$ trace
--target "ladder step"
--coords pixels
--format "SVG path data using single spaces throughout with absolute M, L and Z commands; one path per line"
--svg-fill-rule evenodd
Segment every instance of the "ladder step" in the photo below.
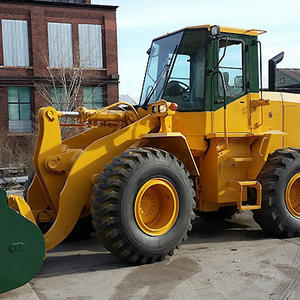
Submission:
M 241 162 L 250 162 L 252 161 L 252 157 L 232 157 L 228 158 L 228 160 L 238 163 Z
M 237 206 L 239 210 L 246 210 L 259 209 L 261 208 L 262 194 L 262 188 L 259 182 L 257 181 L 253 181 L 249 180 L 251 181 L 228 181 L 228 185 L 234 188 L 237 188 L 240 192 L 240 197 L 237 203 Z M 243 205 L 243 201 L 247 201 L 247 187 L 251 187 L 256 189 L 257 193 L 257 195 L 256 204 L 252 205 Z

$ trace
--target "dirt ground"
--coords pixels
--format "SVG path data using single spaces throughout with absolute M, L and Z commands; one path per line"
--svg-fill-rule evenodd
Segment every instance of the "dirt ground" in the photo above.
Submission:
M 199 218 L 195 220 L 193 230 L 188 242 L 181 247 L 174 255 L 163 262 L 150 265 L 136 266 L 127 265 L 121 262 L 102 247 L 96 238 L 85 241 L 70 243 L 63 243 L 50 253 L 37 277 L 23 287 L 0 296 L 0 299 L 43 299 L 47 300 L 62 299 L 108 299 L 112 300 L 125 299 L 145 299 L 149 300 L 176 299 L 286 299 L 294 300 L 300 299 L 300 238 L 280 240 L 269 237 L 253 222 L 251 212 L 247 212 L 238 215 L 232 221 L 216 222 L 206 221 Z

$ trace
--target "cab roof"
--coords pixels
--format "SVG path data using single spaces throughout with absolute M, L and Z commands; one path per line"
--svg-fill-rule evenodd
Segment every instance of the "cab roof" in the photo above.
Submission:
M 240 34 L 253 36 L 257 36 L 261 34 L 263 34 L 267 32 L 266 30 L 256 29 L 245 29 L 230 27 L 223 26 L 219 26 L 220 28 L 220 32 L 227 33 Z M 218 26 L 216 25 L 198 25 L 194 26 L 191 26 L 185 27 L 175 31 L 162 35 L 153 39 L 152 42 L 168 36 L 188 29 L 205 29 L 209 30 L 214 26 Z
M 236 28 L 232 27 L 220 26 L 220 32 L 222 32 L 238 34 L 248 35 L 255 36 L 265 33 L 266 33 L 266 30 L 256 29 L 246 29 Z M 197 26 L 192 26 L 183 28 L 186 29 L 192 29 L 203 28 L 207 28 L 209 31 L 212 26 L 216 26 L 214 25 L 199 25 Z

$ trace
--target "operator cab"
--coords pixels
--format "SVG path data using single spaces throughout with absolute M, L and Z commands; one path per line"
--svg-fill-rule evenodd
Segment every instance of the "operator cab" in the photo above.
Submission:
M 149 56 L 140 101 L 140 106 L 145 107 L 160 99 L 177 103 L 179 111 L 200 111 L 215 110 L 250 92 L 258 92 L 258 75 L 257 42 L 258 31 L 237 29 L 215 26 L 206 25 L 186 28 L 153 40 L 151 47 L 148 51 Z

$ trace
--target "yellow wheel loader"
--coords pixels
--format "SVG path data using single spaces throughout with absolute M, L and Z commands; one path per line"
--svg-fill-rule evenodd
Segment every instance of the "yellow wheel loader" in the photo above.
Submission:
M 79 220 L 91 218 L 96 233 L 105 247 L 122 260 L 135 264 L 149 263 L 163 260 L 185 241 L 195 213 L 208 214 L 212 212 L 252 210 L 257 223 L 270 234 L 280 237 L 292 237 L 300 235 L 300 95 L 275 90 L 275 66 L 283 57 L 282 53 L 270 60 L 270 86 L 268 91 L 261 91 L 261 47 L 257 37 L 265 31 L 253 29 L 248 30 L 207 25 L 186 28 L 153 40 L 151 47 L 139 105 L 134 107 L 126 103 L 118 103 L 96 110 L 81 108 L 74 112 L 60 112 L 51 107 L 42 108 L 38 114 L 39 131 L 34 157 L 35 174 L 27 192 L 26 201 L 16 196 L 10 196 L 7 207 L 5 194 L 0 199 L 0 233 L 2 238 L 0 252 L 1 266 L 6 265 L 6 270 L 1 268 L 0 291 L 3 292 L 23 284 L 36 274 L 47 252 L 55 247 L 69 235 Z M 81 133 L 65 140 L 61 138 L 61 126 L 78 126 L 84 128 Z M 63 124 L 62 119 L 74 117 L 75 123 Z M 45 224 L 49 228 L 43 237 L 38 227 L 45 228 Z

